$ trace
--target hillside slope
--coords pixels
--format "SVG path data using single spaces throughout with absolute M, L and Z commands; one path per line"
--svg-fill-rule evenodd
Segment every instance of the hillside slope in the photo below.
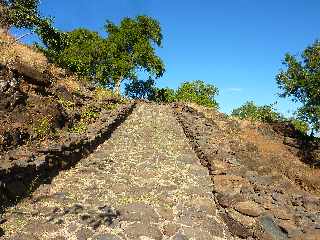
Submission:
M 240 239 L 318 239 L 320 235 L 320 202 L 315 188 L 310 191 L 304 186 L 282 171 L 281 161 L 288 161 L 281 151 L 285 151 L 285 147 L 278 143 L 273 158 L 268 159 L 260 145 L 255 146 L 245 135 L 246 128 L 242 129 L 237 122 L 229 120 L 219 113 L 198 110 L 186 105 L 177 104 L 173 106 L 147 103 L 139 103 L 125 122 L 115 129 L 110 138 L 99 146 L 100 147 L 86 158 L 82 158 L 71 170 L 63 171 L 49 182 L 41 185 L 30 197 L 5 212 L 2 226 L 6 234 L 4 239 L 55 239 L 109 239 Z M 259 142 L 272 144 L 265 139 Z M 278 161 L 267 163 L 276 157 Z M 310 169 L 314 175 L 319 171 Z
M 49 63 L 43 55 L 33 48 L 18 43 L 10 36 L 0 35 L 0 239 L 200 239 L 320 239 L 320 170 L 309 166 L 316 161 L 319 148 L 316 143 L 308 145 L 297 139 L 291 130 L 285 127 L 250 123 L 229 118 L 218 112 L 195 105 L 178 103 L 171 105 L 124 101 L 80 78 Z
M 297 153 L 297 149 L 293 150 L 283 143 L 284 136 L 276 132 L 269 125 L 255 125 L 245 122 L 230 119 L 220 113 L 197 106 L 189 106 L 176 104 L 175 109 L 178 119 L 198 156 L 209 171 L 213 182 L 213 190 L 217 205 L 224 219 L 230 230 L 234 235 L 247 239 L 251 237 L 258 239 L 320 239 L 320 226 L 319 169 L 314 169 L 302 162 Z
M 15 202 L 30 192 L 40 184 L 42 178 L 64 168 L 71 166 L 79 158 L 93 150 L 100 142 L 105 140 L 112 129 L 124 119 L 127 113 L 131 111 L 132 104 L 115 97 L 108 91 L 96 87 L 91 83 L 72 74 L 48 62 L 44 55 L 31 47 L 19 43 L 9 35 L 0 35 L 0 166 L 0 214 L 7 205 Z

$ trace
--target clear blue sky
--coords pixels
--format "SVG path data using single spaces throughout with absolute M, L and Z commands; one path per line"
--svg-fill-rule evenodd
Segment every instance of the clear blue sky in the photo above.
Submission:
M 191 80 L 200 79 L 218 86 L 220 93 L 218 100 L 222 111 L 227 113 L 249 100 L 253 100 L 259 104 L 267 104 L 277 101 L 279 110 L 285 114 L 296 108 L 289 100 L 282 100 L 277 97 L 278 89 L 275 82 L 275 76 L 282 66 L 281 62 L 286 52 L 298 54 L 308 45 L 320 36 L 320 0 L 270 0 L 266 1 L 246 0 L 225 0 L 221 1 L 211 0 L 112 0 L 105 1 L 97 0 L 42 0 L 41 9 L 43 15 L 55 16 L 55 26 L 63 30 L 71 30 L 80 26 L 104 33 L 103 25 L 107 19 L 117 23 L 125 16 L 133 17 L 140 14 L 145 14 L 154 17 L 160 21 L 163 31 L 163 47 L 157 51 L 166 64 L 166 73 L 158 82 L 159 86 L 176 88 L 181 82 Z

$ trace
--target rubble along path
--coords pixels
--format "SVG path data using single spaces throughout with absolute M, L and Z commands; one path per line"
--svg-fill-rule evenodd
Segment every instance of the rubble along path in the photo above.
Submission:
M 182 129 L 169 106 L 150 104 L 138 104 L 138 106 L 123 124 L 114 132 L 109 140 L 104 143 L 93 153 L 86 158 L 81 160 L 75 167 L 67 171 L 63 171 L 48 184 L 41 185 L 31 196 L 12 208 L 4 215 L 6 222 L 1 225 L 6 234 L 2 239 L 30 240 L 34 239 L 77 240 L 88 239 L 105 240 L 138 239 L 142 240 L 155 239 L 172 239 L 176 240 L 195 239 L 233 239 L 217 210 L 212 192 L 213 188 L 208 171 L 200 162 L 190 145 Z

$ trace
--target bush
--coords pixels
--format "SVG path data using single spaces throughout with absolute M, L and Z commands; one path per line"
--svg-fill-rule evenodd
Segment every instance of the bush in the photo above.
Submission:
M 167 88 L 156 88 L 153 96 L 151 100 L 153 101 L 167 103 L 171 103 L 175 101 L 176 100 L 175 91 L 173 89 Z
M 265 122 L 266 123 L 285 122 L 291 124 L 294 128 L 296 130 L 302 134 L 302 135 L 306 135 L 310 129 L 308 123 L 299 119 L 293 117 L 291 118 L 286 118 L 276 111 L 274 107 L 275 104 L 268 105 L 258 106 L 252 101 L 249 101 L 240 107 L 232 111 L 231 115 L 241 119 L 245 119 L 253 121 Z
M 253 101 L 249 101 L 245 103 L 245 104 L 238 108 L 233 110 L 231 114 L 233 116 L 237 117 L 241 119 L 248 119 L 248 120 L 265 122 L 269 123 L 281 120 L 282 118 L 281 114 L 280 114 L 275 111 L 274 104 L 269 105 L 257 106 Z
M 310 128 L 307 122 L 297 119 L 293 118 L 288 120 L 290 121 L 290 122 L 296 130 L 303 134 L 307 134 L 310 129 Z
M 134 80 L 129 83 L 125 85 L 125 95 L 129 97 L 129 98 L 138 99 L 148 99 L 148 100 L 152 99 L 154 95 L 156 90 L 155 85 L 155 83 L 153 79 L 149 78 L 147 81 L 139 80 Z
M 81 120 L 88 123 L 94 120 L 99 117 L 100 113 L 100 111 L 94 107 L 89 107 L 85 109 L 81 114 Z
M 94 94 L 94 98 L 97 100 L 101 101 L 103 100 L 107 100 L 113 98 L 114 96 L 113 92 L 110 89 L 102 87 L 97 87 L 95 90 Z
M 89 124 L 93 122 L 99 117 L 100 113 L 99 109 L 97 109 L 93 106 L 89 106 L 81 112 L 79 121 L 73 124 L 69 130 L 71 131 L 69 132 L 81 134 L 85 132 L 87 129 Z
M 50 134 L 52 131 L 52 124 L 50 120 L 46 117 L 43 117 L 35 122 L 33 126 L 33 131 L 36 137 L 39 138 L 43 138 Z
M 203 106 L 215 108 L 218 108 L 218 104 L 215 99 L 215 96 L 218 95 L 218 88 L 213 85 L 209 84 L 207 84 L 203 81 L 199 80 L 195 80 L 197 81 L 185 82 L 178 88 L 175 97 L 177 101 L 188 102 L 192 102 Z

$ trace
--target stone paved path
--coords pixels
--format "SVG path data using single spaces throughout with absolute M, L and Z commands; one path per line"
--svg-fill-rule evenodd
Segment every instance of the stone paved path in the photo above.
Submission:
M 126 122 L 115 131 L 110 139 L 103 144 L 92 154 L 78 163 L 74 168 L 60 173 L 50 184 L 44 185 L 34 192 L 31 198 L 27 199 L 8 211 L 6 215 L 7 221 L 3 226 L 6 233 L 5 239 L 57 239 L 93 239 L 98 240 L 139 239 L 143 240 L 152 239 L 174 239 L 178 240 L 191 239 L 233 239 L 218 214 L 212 194 L 212 183 L 208 174 L 208 170 L 201 166 L 182 130 L 175 118 L 170 107 L 146 104 L 140 104 L 129 117 Z

